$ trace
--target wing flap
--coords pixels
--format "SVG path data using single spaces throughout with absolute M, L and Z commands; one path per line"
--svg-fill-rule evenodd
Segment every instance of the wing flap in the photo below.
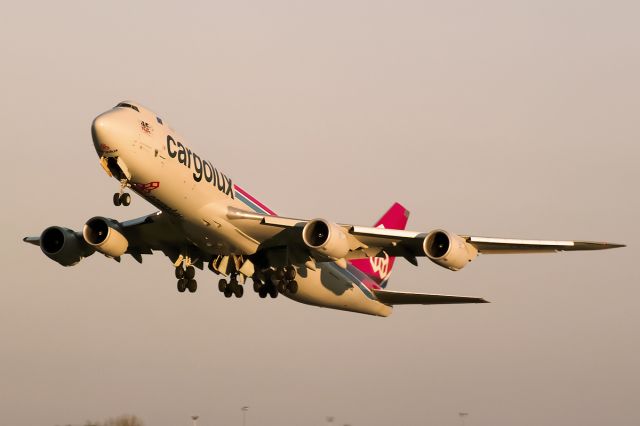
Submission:
M 488 303 L 488 301 L 482 298 L 474 297 L 447 295 L 433 294 L 402 292 L 382 290 L 373 290 L 374 294 L 381 303 L 392 305 L 420 304 L 423 305 L 448 304 Z

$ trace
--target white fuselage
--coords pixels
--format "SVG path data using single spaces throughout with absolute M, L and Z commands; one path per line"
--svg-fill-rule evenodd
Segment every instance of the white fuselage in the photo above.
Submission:
M 171 217 L 173 222 L 191 243 L 208 255 L 250 255 L 256 252 L 260 243 L 275 235 L 278 230 L 247 219 L 228 219 L 229 208 L 269 215 L 273 213 L 234 184 L 232 180 L 213 163 L 206 160 L 186 145 L 184 139 L 165 124 L 152 112 L 141 107 L 133 108 L 118 107 L 104 113 L 95 119 L 92 128 L 95 147 L 107 170 L 106 161 L 116 162 L 128 180 L 132 190 Z M 315 271 L 304 266 L 298 268 L 299 291 L 289 297 L 297 301 L 318 306 L 383 316 L 391 314 L 391 307 L 379 302 L 365 284 L 366 277 L 350 265 L 343 269 L 333 262 L 318 263 Z

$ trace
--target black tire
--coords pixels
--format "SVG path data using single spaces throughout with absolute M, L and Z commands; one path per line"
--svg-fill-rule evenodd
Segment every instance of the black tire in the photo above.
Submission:
M 123 193 L 120 198 L 120 201 L 123 206 L 129 206 L 131 203 L 131 195 L 128 193 Z
M 186 281 L 184 278 L 177 280 L 177 286 L 178 292 L 183 293 L 186 289 Z
M 284 293 L 287 289 L 287 283 L 283 280 L 279 282 L 278 281 L 277 287 L 277 291 L 281 293 Z
M 280 268 L 273 272 L 273 277 L 278 280 L 282 280 L 284 277 L 284 271 Z
M 191 265 L 187 267 L 185 271 L 185 277 L 190 280 L 194 278 L 195 276 L 195 267 Z
M 184 278 L 185 273 L 184 269 L 180 266 L 179 266 L 175 268 L 175 277 L 178 279 Z
M 227 287 L 227 283 L 225 279 L 220 279 L 218 284 L 218 288 L 221 293 L 224 293 Z
M 224 296 L 227 298 L 229 298 L 233 295 L 233 291 L 231 289 L 229 285 L 225 290 L 224 292 Z
M 120 194 L 118 193 L 114 193 L 113 198 L 113 204 L 116 206 L 120 206 L 121 204 Z
M 253 282 L 253 288 L 256 293 L 258 293 L 263 286 L 261 282 L 256 279 L 254 279 Z
M 285 273 L 285 278 L 289 281 L 294 280 L 296 277 L 296 270 L 293 266 L 289 266 L 291 267 L 288 267 Z
M 262 286 L 258 292 L 260 298 L 266 298 L 269 292 L 266 286 Z
M 277 288 L 275 286 L 271 286 L 273 287 L 270 287 L 268 292 L 269 292 L 270 297 L 275 299 L 276 298 L 277 298 L 279 293 L 278 292 Z
M 242 298 L 242 297 L 244 293 L 244 287 L 241 285 L 237 285 L 235 286 L 234 287 L 234 294 L 236 298 Z
M 189 279 L 191 280 L 188 280 L 187 286 L 190 293 L 195 293 L 197 289 L 197 281 L 193 279 Z
M 293 294 L 297 293 L 298 289 L 298 285 L 297 281 L 293 280 L 289 282 L 287 287 L 288 287 L 289 292 Z

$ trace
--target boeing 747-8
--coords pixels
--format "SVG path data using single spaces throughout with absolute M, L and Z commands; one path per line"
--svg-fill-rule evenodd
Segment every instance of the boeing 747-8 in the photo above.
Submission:
M 130 189 L 159 210 L 143 217 L 122 222 L 109 218 L 97 216 L 88 220 L 80 232 L 54 225 L 44 230 L 39 237 L 25 237 L 25 241 L 39 246 L 46 256 L 64 266 L 71 266 L 96 252 L 117 260 L 127 253 L 141 263 L 143 255 L 162 251 L 172 262 L 179 292 L 197 292 L 196 269 L 208 269 L 221 276 L 217 288 L 226 297 L 243 297 L 246 280 L 252 278 L 254 291 L 262 298 L 284 295 L 298 302 L 324 307 L 388 317 L 394 304 L 436 304 L 485 303 L 483 298 L 390 291 L 385 288 L 396 257 L 402 257 L 417 266 L 417 257 L 426 257 L 437 265 L 455 271 L 460 270 L 482 253 L 526 253 L 610 249 L 624 245 L 603 242 L 534 240 L 491 238 L 457 234 L 439 229 L 428 232 L 415 232 L 404 230 L 409 213 L 401 204 L 394 203 L 373 227 L 336 223 L 326 219 L 299 219 L 279 216 L 237 184 L 215 164 L 207 160 L 193 149 L 156 114 L 135 102 L 122 102 L 94 119 L 91 128 L 93 142 L 104 172 L 119 182 L 120 190 L 113 195 L 113 203 L 118 206 L 128 206 L 131 202 Z

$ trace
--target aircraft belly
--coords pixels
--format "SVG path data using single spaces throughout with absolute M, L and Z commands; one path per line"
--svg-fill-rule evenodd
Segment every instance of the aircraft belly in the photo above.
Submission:
M 333 270 L 334 266 L 327 264 L 319 264 L 315 272 L 305 267 L 299 268 L 296 280 L 298 284 L 298 290 L 296 294 L 286 295 L 293 300 L 310 305 L 386 317 L 391 314 L 392 308 L 377 301 L 367 296 L 360 288 L 338 272 Z

